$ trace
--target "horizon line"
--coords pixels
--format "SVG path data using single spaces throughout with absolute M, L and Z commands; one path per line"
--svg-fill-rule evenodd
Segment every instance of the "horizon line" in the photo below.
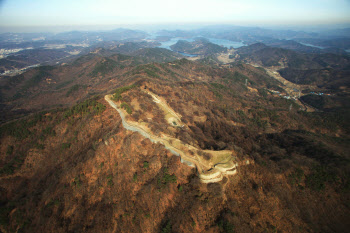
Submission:
M 341 29 L 350 28 L 350 21 L 348 22 L 343 22 L 311 23 L 307 24 L 295 23 L 265 23 L 231 22 L 183 22 L 175 23 L 177 22 L 161 23 L 131 23 L 109 24 L 78 24 L 64 25 L 66 24 L 58 25 L 0 25 L 0 34 L 7 33 L 59 33 L 73 31 L 108 31 L 118 29 L 122 29 L 143 30 L 139 28 L 144 27 L 146 31 L 152 28 L 159 28 L 156 30 L 163 30 L 168 28 L 162 28 L 160 27 L 170 26 L 171 28 L 167 30 L 175 30 L 179 29 L 184 30 L 192 30 L 196 28 L 198 29 L 202 27 L 211 26 L 223 26 L 246 27 L 254 27 L 263 28 L 276 27 L 299 28 L 327 28 Z

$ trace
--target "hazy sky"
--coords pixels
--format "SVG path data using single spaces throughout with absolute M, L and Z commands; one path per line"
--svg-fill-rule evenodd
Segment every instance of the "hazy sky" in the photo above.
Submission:
M 36 26 L 71 25 L 106 25 L 129 24 L 168 23 L 221 23 L 246 24 L 315 24 L 346 23 L 350 23 L 350 0 L 243 0 L 239 1 L 235 0 L 174 0 L 170 1 L 164 0 L 0 0 L 0 26 L 12 27 L 13 26 Z

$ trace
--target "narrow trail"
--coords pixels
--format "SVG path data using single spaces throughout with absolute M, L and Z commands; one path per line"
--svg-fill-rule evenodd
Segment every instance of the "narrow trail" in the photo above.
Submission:
M 126 120 L 124 112 L 117 105 L 111 98 L 111 95 L 106 95 L 105 99 L 109 104 L 112 108 L 116 109 L 120 116 L 122 120 L 122 124 L 124 128 L 131 131 L 140 133 L 141 135 L 155 143 L 160 143 L 165 146 L 165 148 L 173 154 L 181 157 L 181 162 L 187 165 L 192 167 L 196 167 L 200 178 L 203 183 L 209 183 L 218 182 L 222 180 L 225 175 L 235 175 L 237 172 L 236 167 L 239 165 L 233 161 L 232 151 L 204 151 L 218 156 L 213 162 L 206 162 L 205 164 L 199 160 L 198 156 L 188 156 L 184 148 L 190 148 L 196 152 L 201 150 L 190 145 L 185 144 L 178 139 L 170 137 L 167 135 L 157 136 L 153 134 L 146 128 L 136 123 L 131 122 Z M 173 142 L 177 142 L 177 146 L 175 146 Z M 220 160 L 220 156 L 221 157 L 225 158 Z M 227 157 L 228 153 L 231 156 Z M 180 148 L 183 147 L 184 149 Z
M 138 126 L 126 121 L 125 116 L 122 110 L 118 108 L 116 104 L 110 99 L 111 97 L 112 96 L 106 94 L 105 99 L 110 105 L 112 107 L 117 110 L 122 120 L 122 125 L 123 123 L 124 128 L 131 131 L 140 133 L 143 136 L 149 139 L 153 142 L 156 143 L 160 143 L 164 145 L 169 151 L 178 156 L 183 153 L 183 151 L 169 144 L 166 140 L 155 135 L 149 133 L 144 129 Z M 182 162 L 190 166 L 194 167 L 194 164 L 198 165 L 200 164 L 197 164 L 199 162 L 194 159 L 190 158 L 184 159 L 185 156 L 181 156 L 181 162 Z

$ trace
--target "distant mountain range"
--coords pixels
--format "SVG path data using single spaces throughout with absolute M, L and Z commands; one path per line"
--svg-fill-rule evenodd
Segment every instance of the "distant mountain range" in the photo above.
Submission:
M 140 30 L 132 30 L 123 28 L 107 31 L 72 31 L 55 34 L 49 33 L 8 33 L 0 34 L 0 73 L 11 72 L 17 69 L 21 69 L 35 65 L 62 63 L 81 53 L 82 55 L 99 47 L 125 54 L 147 47 L 156 47 L 173 38 L 180 38 L 180 41 L 170 47 L 174 50 L 183 53 L 208 56 L 213 54 L 228 51 L 219 45 L 212 43 L 207 40 L 209 38 L 223 39 L 243 42 L 247 45 L 262 43 L 268 46 L 292 50 L 303 53 L 314 54 L 331 53 L 341 55 L 346 55 L 350 54 L 346 50 L 350 49 L 350 37 L 349 28 L 336 30 L 319 32 L 310 32 L 287 30 L 277 30 L 254 27 L 245 27 L 222 25 L 215 25 L 192 30 L 161 30 L 152 35 Z M 275 64 L 273 58 L 269 59 L 266 58 L 264 62 L 269 65 Z M 194 38 L 198 38 L 195 42 L 181 41 L 181 38 L 185 39 Z M 310 67 L 309 63 L 305 66 Z

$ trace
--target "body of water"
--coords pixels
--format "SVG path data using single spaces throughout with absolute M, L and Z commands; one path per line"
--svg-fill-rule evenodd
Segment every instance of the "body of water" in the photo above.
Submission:
M 227 48 L 233 47 L 234 48 L 240 48 L 238 47 L 247 46 L 241 41 L 242 42 L 228 40 L 224 39 L 208 38 L 207 38 L 210 42 Z
M 223 39 L 209 38 L 205 38 L 207 39 L 212 43 L 228 48 L 232 47 L 234 48 L 238 48 L 244 46 L 243 42 L 232 41 Z M 163 48 L 169 49 L 171 50 L 170 46 L 175 44 L 180 40 L 184 40 L 190 42 L 196 41 L 195 40 L 195 38 L 187 38 L 189 39 L 183 38 L 172 38 L 171 40 L 164 42 L 159 42 L 162 44 L 158 47 Z
M 160 41 L 161 45 L 157 47 L 164 48 L 171 50 L 170 46 L 175 44 L 180 40 L 184 40 L 189 42 L 193 42 L 194 40 L 194 38 L 188 38 L 190 39 L 182 38 L 173 38 L 168 41 L 162 42 L 161 43 Z
M 199 55 L 195 54 L 190 54 L 179 52 L 178 53 L 184 56 L 191 57 L 196 57 Z
M 243 42 L 239 42 L 222 39 L 210 38 L 205 38 L 207 39 L 212 43 L 228 48 L 232 47 L 234 48 L 238 48 L 244 46 Z M 173 50 L 169 47 L 175 44 L 180 40 L 184 40 L 190 42 L 196 41 L 195 40 L 195 38 L 173 38 L 168 41 L 162 42 L 161 43 L 160 41 L 161 45 L 157 47 Z M 189 57 L 195 57 L 199 55 L 197 55 L 184 53 L 180 53 L 179 51 L 179 54 Z

